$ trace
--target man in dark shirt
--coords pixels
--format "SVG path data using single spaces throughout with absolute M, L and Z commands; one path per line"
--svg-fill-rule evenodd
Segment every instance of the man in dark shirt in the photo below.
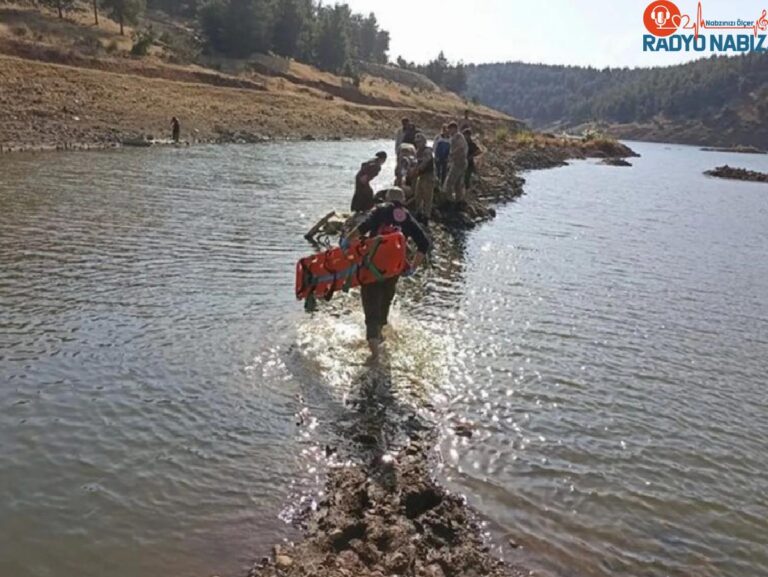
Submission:
M 366 212 L 374 207 L 374 193 L 370 183 L 374 178 L 378 176 L 384 163 L 386 162 L 387 156 L 386 152 L 381 151 L 376 154 L 375 158 L 363 163 L 355 178 L 355 190 L 351 204 L 351 211 L 356 212 Z
M 417 127 L 414 123 L 410 122 L 405 129 L 402 141 L 402 143 L 410 144 L 415 146 L 416 142 L 415 141 L 416 135 L 419 131 Z
M 475 159 L 482 155 L 483 151 L 479 145 L 472 139 L 472 132 L 470 128 L 466 128 L 462 131 L 467 143 L 467 167 L 464 178 L 465 188 L 467 191 L 470 187 L 472 175 L 476 172 Z
M 178 119 L 174 116 L 171 121 L 172 135 L 172 139 L 174 143 L 178 143 L 180 139 L 180 123 Z
M 380 205 L 369 214 L 367 218 L 342 241 L 342 248 L 352 240 L 362 235 L 376 236 L 387 230 L 399 230 L 407 238 L 412 238 L 417 246 L 417 252 L 409 265 L 409 270 L 414 270 L 420 266 L 431 246 L 430 241 L 418 223 L 403 205 L 405 198 L 403 191 L 398 188 L 391 188 L 387 194 L 387 203 Z M 361 286 L 361 298 L 365 316 L 366 336 L 371 353 L 371 360 L 375 361 L 379 355 L 379 348 L 382 338 L 382 327 L 388 323 L 389 312 L 395 293 L 399 276 L 395 276 L 382 281 Z
M 447 124 L 442 126 L 441 133 L 433 140 L 433 150 L 436 175 L 438 181 L 437 185 L 441 188 L 447 175 L 450 151 L 450 139 Z

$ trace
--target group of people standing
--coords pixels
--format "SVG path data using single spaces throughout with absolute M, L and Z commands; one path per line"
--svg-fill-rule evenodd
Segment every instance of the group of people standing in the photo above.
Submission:
M 396 165 L 395 170 L 395 185 L 407 191 L 412 198 L 409 205 L 416 218 L 422 223 L 427 224 L 432 212 L 435 193 L 440 194 L 445 201 L 460 203 L 465 201 L 465 190 L 470 187 L 472 177 L 476 170 L 475 162 L 484 151 L 472 138 L 472 132 L 465 114 L 465 120 L 461 129 L 456 121 L 445 124 L 430 146 L 425 134 L 408 118 L 402 118 L 402 125 L 395 138 Z M 352 212 L 366 212 L 375 205 L 374 193 L 370 183 L 379 174 L 388 157 L 386 152 L 381 151 L 372 159 L 363 163 L 356 177 L 355 190 L 351 206 Z

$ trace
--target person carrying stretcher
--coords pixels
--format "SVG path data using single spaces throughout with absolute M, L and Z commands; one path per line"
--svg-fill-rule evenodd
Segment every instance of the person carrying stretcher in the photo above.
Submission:
M 340 241 L 342 249 L 348 247 L 351 242 L 363 235 L 376 236 L 400 231 L 407 239 L 413 239 L 417 247 L 417 251 L 409 265 L 409 270 L 404 274 L 409 274 L 420 266 L 431 246 L 431 242 L 417 221 L 404 206 L 405 196 L 402 190 L 396 187 L 388 190 L 385 203 L 376 207 L 365 220 Z M 371 353 L 371 361 L 376 361 L 379 357 L 382 338 L 382 329 L 388 322 L 389 311 L 394 297 L 399 276 L 394 276 L 377 282 L 361 286 L 361 298 L 365 317 L 366 337 Z

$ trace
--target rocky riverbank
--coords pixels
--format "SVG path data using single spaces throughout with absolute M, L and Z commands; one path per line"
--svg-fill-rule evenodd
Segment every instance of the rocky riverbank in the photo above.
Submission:
M 436 483 L 431 474 L 433 440 L 412 433 L 408 444 L 394 456 L 386 455 L 376 459 L 368 467 L 352 466 L 332 470 L 327 481 L 325 498 L 307 523 L 307 539 L 298 545 L 275 548 L 272 556 L 265 558 L 249 572 L 249 577 L 388 577 L 394 575 L 428 577 L 482 576 L 487 577 L 519 577 L 530 574 L 526 570 L 508 565 L 493 556 L 474 515 L 461 497 L 450 493 Z
M 735 180 L 758 182 L 768 182 L 768 174 L 741 168 L 736 168 L 725 165 L 704 172 L 705 175 L 721 178 Z

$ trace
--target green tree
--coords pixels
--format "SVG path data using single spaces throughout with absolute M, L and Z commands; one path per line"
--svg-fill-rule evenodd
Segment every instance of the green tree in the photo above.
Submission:
M 358 50 L 358 58 L 368 61 L 373 60 L 377 48 L 378 34 L 379 29 L 375 14 L 371 13 L 361 22 Z
M 209 46 L 215 50 L 224 51 L 224 47 L 226 42 L 226 20 L 228 8 L 228 3 L 224 0 L 209 0 L 200 9 L 198 13 L 199 24 L 202 32 L 206 39 Z
M 278 0 L 275 7 L 274 25 L 272 47 L 276 53 L 287 57 L 296 57 L 299 53 L 301 39 L 308 21 L 312 14 L 307 11 L 307 4 L 301 0 Z
M 296 58 L 333 72 L 343 71 L 348 62 L 356 58 L 383 63 L 388 62 L 389 32 L 379 29 L 374 13 L 365 17 L 353 13 L 347 4 L 322 5 L 311 0 L 180 0 L 187 5 L 194 5 L 199 25 L 209 50 L 234 57 L 247 57 L 253 53 L 271 50 L 284 56 Z M 148 0 L 152 6 L 160 7 L 176 0 Z
M 379 30 L 376 37 L 376 41 L 373 58 L 374 61 L 385 65 L 388 61 L 388 53 L 390 45 L 390 36 L 388 31 L 384 30 Z
M 59 18 L 63 20 L 64 12 L 71 10 L 74 6 L 74 0 L 41 0 L 41 3 L 57 10 Z
M 168 14 L 186 17 L 195 17 L 202 4 L 199 0 L 146 0 L 148 9 L 155 10 L 160 10 Z
M 240 58 L 247 57 L 256 52 L 266 53 L 271 48 L 273 29 L 273 19 L 272 6 L 268 0 L 211 0 L 200 9 L 199 18 L 201 28 L 211 48 L 227 55 Z
M 319 31 L 317 41 L 317 63 L 319 67 L 325 70 L 336 72 L 340 71 L 348 61 L 350 54 L 349 23 L 350 17 L 349 6 L 341 4 L 330 7 L 323 7 L 320 11 Z
M 446 79 L 446 75 L 449 71 L 450 65 L 442 50 L 440 52 L 435 60 L 431 61 L 424 67 L 423 72 L 427 77 L 437 84 L 443 86 Z
M 110 12 L 110 16 L 120 24 L 120 34 L 124 36 L 124 24 L 137 24 L 146 7 L 145 0 L 100 0 L 103 4 Z

